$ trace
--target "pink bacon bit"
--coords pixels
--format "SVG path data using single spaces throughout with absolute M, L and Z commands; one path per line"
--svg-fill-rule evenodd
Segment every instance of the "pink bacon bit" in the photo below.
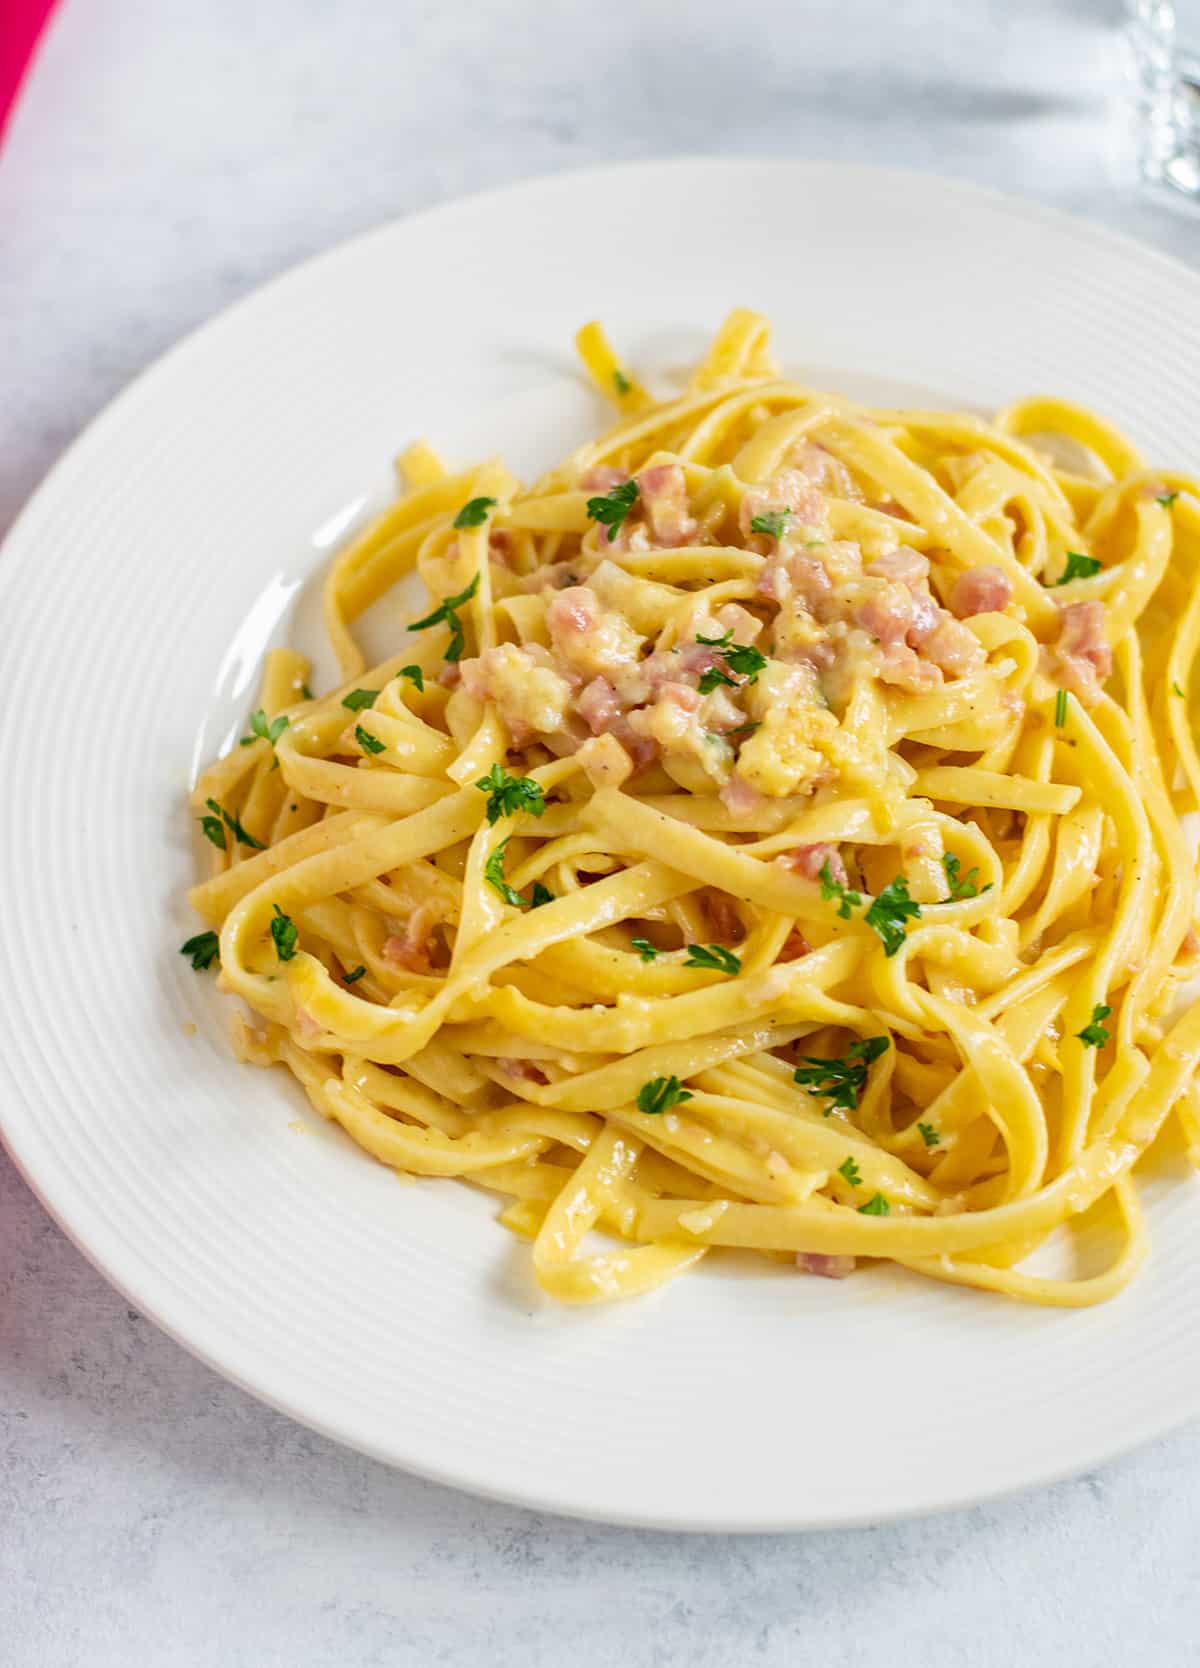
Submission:
M 1005 611 L 1012 601 L 1012 585 L 1001 567 L 985 564 L 961 573 L 956 580 L 950 598 L 951 610 L 961 619 L 984 613 Z
M 734 817 L 751 816 L 765 804 L 765 798 L 759 791 L 741 777 L 735 771 L 720 789 L 719 796 L 727 811 Z
M 775 859 L 779 864 L 814 882 L 820 880 L 823 868 L 828 864 L 830 876 L 835 883 L 844 886 L 848 883 L 848 875 L 838 847 L 831 842 L 820 842 L 797 847 Z
M 653 538 L 662 547 L 675 547 L 686 544 L 696 531 L 696 522 L 688 511 L 686 482 L 682 467 L 676 463 L 649 467 L 637 476 L 640 497 Z
M 792 520 L 802 525 L 816 526 L 824 521 L 824 499 L 805 475 L 795 470 L 785 469 L 759 487 L 750 487 L 744 494 L 739 509 L 739 528 L 743 538 L 751 537 L 753 519 L 787 509 Z
M 433 970 L 430 958 L 430 942 L 434 929 L 441 919 L 441 911 L 435 903 L 423 903 L 415 909 L 406 924 L 404 933 L 389 935 L 382 946 L 384 959 L 413 973 L 429 973 Z
M 794 926 L 790 931 L 780 951 L 777 959 L 781 962 L 788 962 L 800 959 L 812 952 L 812 946 L 799 928 Z
M 607 493 L 617 486 L 625 483 L 630 478 L 626 472 L 609 465 L 595 465 L 588 469 L 580 478 L 580 488 L 598 494 Z
M 308 1009 L 298 1005 L 295 1010 L 295 1029 L 302 1043 L 315 1043 L 324 1033 L 324 1028 Z M 266 1033 L 261 1033 L 261 1042 L 267 1041 Z
M 795 1259 L 797 1269 L 802 1272 L 830 1279 L 842 1279 L 853 1273 L 856 1267 L 856 1259 L 853 1255 L 798 1252 Z
M 1090 705 L 1099 697 L 1102 685 L 1112 672 L 1112 652 L 1104 637 L 1105 611 L 1103 601 L 1093 600 L 1062 607 L 1059 635 L 1051 653 L 1052 670 L 1057 674 L 1057 681 L 1077 695 L 1085 704 Z
M 868 576 L 889 579 L 905 585 L 911 590 L 924 585 L 928 578 L 930 570 L 930 562 L 919 552 L 904 545 L 875 558 L 864 570 Z
M 577 710 L 595 736 L 610 732 L 621 719 L 623 709 L 616 689 L 606 678 L 596 677 L 583 687 L 576 700 Z

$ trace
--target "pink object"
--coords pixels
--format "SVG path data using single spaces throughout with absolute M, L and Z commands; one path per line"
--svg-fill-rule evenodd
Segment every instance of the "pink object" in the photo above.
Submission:
M 0 27 L 0 139 L 3 135 L 23 79 L 31 62 L 38 42 L 57 0 L 5 0 L 4 17 Z

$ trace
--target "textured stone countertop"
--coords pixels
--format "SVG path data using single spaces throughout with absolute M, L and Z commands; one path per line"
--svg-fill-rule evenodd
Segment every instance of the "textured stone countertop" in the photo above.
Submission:
M 1036 196 L 1200 261 L 1200 220 L 1149 197 L 1131 176 L 1123 124 L 1118 4 L 1099 0 L 789 3 L 650 0 L 256 0 L 63 0 L 0 157 L 0 530 L 62 448 L 125 383 L 183 332 L 298 259 L 384 219 L 487 185 L 608 160 L 679 154 L 799 155 L 910 163 Z M 126 1306 L 54 1226 L 0 1155 L 0 1663 L 12 1668 L 174 1668 L 566 1665 L 831 1668 L 882 1662 L 951 1668 L 1196 1663 L 1200 1630 L 1200 1430 L 1193 1426 L 1081 1479 L 952 1516 L 875 1530 L 746 1539 L 661 1535 L 545 1519 L 395 1474 L 300 1428 L 219 1379 Z

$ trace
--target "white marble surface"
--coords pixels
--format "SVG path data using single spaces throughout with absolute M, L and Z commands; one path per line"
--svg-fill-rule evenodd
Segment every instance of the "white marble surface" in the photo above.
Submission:
M 384 218 L 485 185 L 604 160 L 685 153 L 799 154 L 908 162 L 1040 196 L 1200 261 L 1200 221 L 1147 198 L 1130 176 L 1117 107 L 1121 94 L 1116 0 L 788 3 L 657 0 L 238 0 L 65 0 L 0 157 L 0 529 L 62 448 L 110 397 L 176 336 L 295 260 Z M 566 1523 L 480 1502 L 392 1473 L 309 1434 L 222 1382 L 126 1307 L 54 1227 L 0 1156 L 0 1663 L 16 1667 L 137 1664 L 238 1668 L 392 1665 L 794 1665 L 833 1668 L 884 1661 L 938 1668 L 1126 1663 L 1136 1650 L 1159 1668 L 1197 1661 L 1200 1429 L 1194 1426 L 1079 1481 L 938 1520 L 862 1532 L 742 1540 L 664 1536 Z

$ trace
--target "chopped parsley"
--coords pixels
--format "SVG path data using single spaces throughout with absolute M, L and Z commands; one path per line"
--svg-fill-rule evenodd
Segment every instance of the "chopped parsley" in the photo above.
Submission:
M 1110 1033 L 1102 1023 L 1112 1012 L 1112 1008 L 1104 1004 L 1098 1004 L 1093 1007 L 1091 1021 L 1076 1036 L 1087 1046 L 1101 1048 L 1105 1046 L 1109 1040 Z
M 453 663 L 460 660 L 465 646 L 465 637 L 457 611 L 475 596 L 479 585 L 478 572 L 466 588 L 455 596 L 446 599 L 426 616 L 408 626 L 409 631 L 422 630 L 443 622 L 450 628 L 451 637 L 444 654 L 445 661 Z
M 703 646 L 717 648 L 728 669 L 742 677 L 747 684 L 753 684 L 767 664 L 767 657 L 751 645 L 732 644 L 732 629 L 717 638 L 697 637 L 696 642 Z M 720 683 L 735 687 L 734 680 L 713 667 L 702 675 L 699 685 L 700 693 L 708 693 Z M 706 689 L 706 680 L 711 680 Z
M 751 532 L 758 534 L 763 534 L 778 539 L 783 535 L 790 512 L 787 508 L 752 517 Z
M 907 935 L 905 920 L 920 918 L 921 906 L 909 897 L 907 880 L 902 876 L 898 876 L 884 887 L 867 910 L 864 919 L 883 941 L 886 956 L 891 957 L 899 950 Z
M 1065 689 L 1061 689 L 1057 692 L 1055 704 L 1055 727 L 1064 727 L 1068 713 L 1068 693 Z
M 224 809 L 218 802 L 210 798 L 205 803 L 210 814 L 199 819 L 204 836 L 215 846 L 222 850 L 227 850 L 225 830 L 231 831 L 238 843 L 255 850 L 262 850 L 266 847 L 245 829 L 237 816 Z
M 273 917 L 270 924 L 271 935 L 279 960 L 285 962 L 293 958 L 296 951 L 298 932 L 294 922 L 275 904 Z
M 655 946 L 644 938 L 636 937 L 631 940 L 632 947 L 638 951 L 640 958 L 643 962 L 650 962 L 657 958 L 659 953 Z
M 1068 551 L 1066 555 L 1066 566 L 1059 578 L 1053 582 L 1054 587 L 1062 586 L 1075 580 L 1089 578 L 1100 572 L 1102 565 L 1100 560 L 1078 552 Z
M 1169 509 L 1179 495 L 1178 491 L 1171 491 L 1156 496 L 1156 502 L 1164 508 Z
M 477 780 L 474 784 L 478 790 L 488 795 L 487 818 L 489 825 L 494 825 L 501 816 L 511 816 L 524 809 L 536 817 L 541 817 L 545 809 L 544 791 L 540 785 L 527 777 L 510 776 L 501 764 L 494 763 L 488 775 Z
M 378 755 L 385 751 L 386 744 L 377 737 L 364 729 L 361 725 L 356 725 L 355 730 L 355 738 L 359 746 L 366 753 L 373 755 Z
M 702 673 L 698 685 L 699 692 L 703 695 L 710 693 L 720 686 L 735 688 L 739 687 L 738 682 L 719 668 L 713 666 Z
M 348 710 L 356 713 L 371 708 L 381 691 L 359 688 L 352 691 L 342 699 L 341 705 Z
M 852 1155 L 848 1156 L 844 1162 L 838 1166 L 838 1173 L 852 1186 L 858 1186 L 861 1182 L 861 1173 Z
M 941 859 L 949 890 L 948 902 L 972 898 L 981 895 L 977 882 L 979 871 L 977 867 L 973 867 L 964 875 L 960 876 L 961 863 L 959 858 L 952 853 L 946 852 Z M 982 888 L 983 893 L 992 888 L 990 882 Z
M 613 371 L 612 376 L 613 383 L 618 396 L 625 396 L 630 392 L 632 385 L 628 377 L 618 368 Z
M 862 906 L 862 896 L 858 892 L 850 890 L 833 878 L 829 860 L 825 860 L 819 873 L 822 900 L 829 901 L 837 897 L 840 901 L 837 913 L 841 919 L 850 919 L 853 908 Z
M 214 931 L 207 931 L 189 938 L 180 948 L 180 953 L 190 957 L 193 970 L 198 971 L 206 970 L 216 962 L 219 966 L 219 935 Z
M 733 976 L 741 972 L 741 960 L 726 947 L 719 945 L 703 946 L 695 944 L 689 946 L 684 966 L 717 971 Z
M 533 884 L 529 900 L 509 884 L 505 876 L 504 863 L 504 854 L 511 835 L 498 843 L 485 863 L 484 871 L 485 879 L 512 908 L 537 908 L 554 900 L 554 895 L 540 881 Z
M 421 667 L 415 664 L 402 667 L 396 675 L 401 678 L 411 681 L 419 692 L 424 692 L 424 679 Z
M 859 1213 L 874 1216 L 888 1216 L 890 1212 L 890 1206 L 888 1201 L 882 1194 L 877 1192 L 867 1203 L 859 1207 Z
M 313 693 L 310 687 L 307 683 L 302 681 L 300 684 L 300 691 L 304 700 L 311 701 L 315 698 Z
M 365 965 L 360 964 L 353 970 L 343 974 L 343 983 L 346 985 L 352 985 L 362 978 L 365 974 L 366 970 Z
M 497 501 L 494 497 L 480 496 L 471 499 L 463 506 L 455 517 L 453 523 L 454 529 L 465 530 L 480 526 L 486 520 L 489 510 L 496 506 Z
M 800 1057 L 805 1063 L 794 1071 L 794 1081 L 814 1094 L 830 1098 L 830 1104 L 825 1113 L 826 1117 L 835 1108 L 847 1111 L 854 1111 L 866 1085 L 869 1066 L 888 1049 L 891 1040 L 886 1035 L 857 1040 L 850 1046 L 844 1058 Z
M 588 498 L 586 506 L 587 517 L 607 527 L 607 543 L 612 544 L 639 497 L 639 486 L 634 478 L 613 487 L 607 494 Z
M 926 1148 L 930 1149 L 938 1145 L 940 1141 L 939 1133 L 932 1124 L 925 1122 L 918 1122 L 917 1128 Z
M 1181 688 L 1177 681 L 1174 681 L 1171 686 L 1173 694 L 1180 698 L 1186 699 L 1185 691 Z
M 726 739 L 751 735 L 761 727 L 760 721 L 751 721 L 723 732 Z
M 257 739 L 264 739 L 274 748 L 279 737 L 288 726 L 288 718 L 282 714 L 269 722 L 263 708 L 259 708 L 252 713 L 249 721 L 251 734 L 241 738 L 240 746 L 249 746 Z
M 692 1092 L 682 1087 L 678 1076 L 652 1078 L 642 1086 L 637 1095 L 637 1107 L 646 1115 L 658 1115 L 664 1113 L 670 1108 L 693 1098 Z

